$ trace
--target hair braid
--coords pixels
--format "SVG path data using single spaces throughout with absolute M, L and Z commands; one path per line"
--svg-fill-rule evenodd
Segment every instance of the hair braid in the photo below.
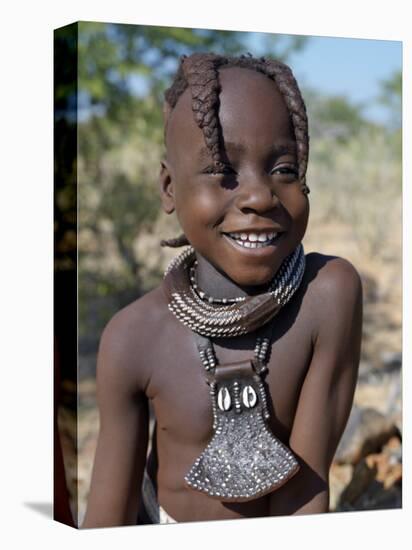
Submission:
M 297 149 L 297 155 L 299 175 L 303 190 L 305 194 L 309 193 L 309 189 L 306 185 L 306 173 L 308 161 L 309 149 L 308 123 L 306 109 L 303 99 L 296 81 L 290 68 L 286 65 L 278 61 L 270 60 L 265 60 L 265 74 L 274 80 L 285 101 L 287 107 L 291 116 L 295 134 Z
M 214 162 L 216 166 L 221 164 L 220 151 L 220 127 L 218 115 L 220 84 L 218 78 L 216 59 L 215 54 L 195 54 L 183 60 L 183 71 L 191 91 L 192 99 L 192 108 L 196 123 L 203 132 L 206 145 L 211 153 Z
M 160 242 L 160 246 L 164 247 L 169 246 L 167 247 L 177 248 L 183 246 L 189 245 L 190 244 L 185 235 L 183 234 L 182 234 L 176 238 L 173 238 L 165 240 L 161 240 Z
M 210 152 L 216 168 L 221 164 L 222 136 L 218 114 L 220 85 L 218 72 L 219 68 L 239 67 L 254 70 L 263 74 L 274 81 L 285 102 L 290 115 L 295 135 L 297 149 L 298 175 L 301 183 L 302 191 L 306 196 L 310 191 L 306 184 L 306 174 L 309 152 L 308 120 L 305 105 L 297 83 L 290 68 L 285 64 L 279 61 L 262 57 L 256 59 L 250 54 L 237 57 L 225 57 L 210 53 L 195 53 L 188 57 L 183 55 L 180 60 L 180 64 L 171 86 L 165 93 L 164 115 L 165 119 L 165 136 L 167 129 L 168 119 L 179 98 L 189 86 L 192 98 L 192 108 L 195 121 L 203 133 L 206 145 Z M 186 237 L 182 234 L 178 238 L 161 241 L 161 245 L 175 247 L 189 244 Z

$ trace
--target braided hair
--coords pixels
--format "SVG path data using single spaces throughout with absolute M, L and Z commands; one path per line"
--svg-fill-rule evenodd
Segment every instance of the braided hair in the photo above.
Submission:
M 255 58 L 250 54 L 237 57 L 227 57 L 210 53 L 196 53 L 180 57 L 180 64 L 171 86 L 165 93 L 164 113 L 166 134 L 169 116 L 183 92 L 189 87 L 191 92 L 192 100 L 192 109 L 196 123 L 203 133 L 206 145 L 211 154 L 216 169 L 222 166 L 221 152 L 223 148 L 222 135 L 218 114 L 220 85 L 218 71 L 222 68 L 238 67 L 254 70 L 263 74 L 274 81 L 285 102 L 287 108 L 290 114 L 297 146 L 298 176 L 301 183 L 302 192 L 306 195 L 310 192 L 306 182 L 306 173 L 308 161 L 309 147 L 308 121 L 304 102 L 297 83 L 290 68 L 285 64 L 279 61 L 263 57 Z M 177 247 L 189 244 L 184 234 L 174 239 L 162 240 L 161 246 Z

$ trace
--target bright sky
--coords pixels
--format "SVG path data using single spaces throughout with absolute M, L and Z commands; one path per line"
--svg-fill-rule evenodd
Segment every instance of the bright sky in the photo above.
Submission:
M 402 42 L 378 40 L 345 38 L 311 37 L 302 51 L 292 55 L 288 60 L 300 85 L 306 85 L 322 91 L 328 94 L 346 94 L 350 100 L 356 103 L 366 103 L 370 105 L 363 111 L 365 115 L 378 122 L 384 122 L 386 117 L 386 111 L 374 102 L 380 91 L 380 81 L 387 79 L 396 71 L 402 68 Z M 259 33 L 251 33 L 251 47 L 259 49 Z
M 390 78 L 394 73 L 402 68 L 402 42 L 396 41 L 345 38 L 319 37 L 314 36 L 309 39 L 301 51 L 291 54 L 288 61 L 301 87 L 309 87 L 322 92 L 326 95 L 345 95 L 352 103 L 364 105 L 363 114 L 373 121 L 383 124 L 388 121 L 388 111 L 376 101 L 380 93 L 380 81 Z M 269 37 L 266 33 L 249 32 L 247 39 L 247 49 L 254 55 L 261 55 L 268 52 L 265 38 Z M 144 95 L 147 91 L 148 84 L 144 75 L 135 75 L 130 77 L 130 82 L 135 92 Z M 90 104 L 82 109 L 82 97 L 80 97 L 79 108 L 79 115 L 82 120 L 91 114 Z M 282 50 L 289 41 L 290 35 L 279 35 L 281 40 L 273 55 Z

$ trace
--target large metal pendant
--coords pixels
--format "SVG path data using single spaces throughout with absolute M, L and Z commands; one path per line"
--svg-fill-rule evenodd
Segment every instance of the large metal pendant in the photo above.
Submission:
M 269 416 L 265 388 L 256 361 L 245 361 L 240 363 L 217 366 L 213 374 L 209 372 L 209 381 L 214 419 L 213 427 L 214 433 L 208 445 L 195 462 L 185 478 L 187 485 L 192 488 L 222 501 L 248 501 L 264 495 L 280 487 L 298 471 L 299 465 L 292 452 L 274 436 L 267 424 Z

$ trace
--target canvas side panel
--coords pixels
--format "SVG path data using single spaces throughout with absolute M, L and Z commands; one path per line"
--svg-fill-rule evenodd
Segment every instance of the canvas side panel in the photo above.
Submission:
M 78 24 L 74 23 L 54 31 L 54 477 L 54 520 L 77 527 L 77 347 L 77 165 L 78 41 Z

